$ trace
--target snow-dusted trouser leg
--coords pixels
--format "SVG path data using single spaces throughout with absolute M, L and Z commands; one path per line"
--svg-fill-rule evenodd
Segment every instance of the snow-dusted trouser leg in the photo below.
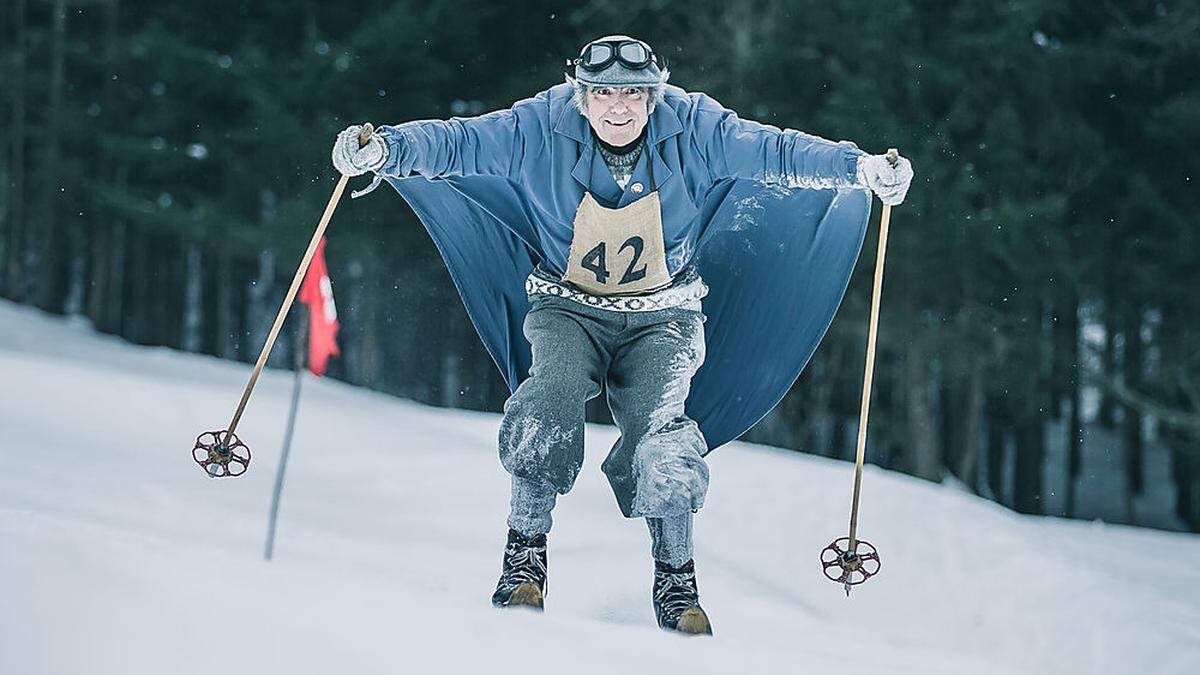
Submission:
M 507 522 L 509 527 L 527 537 L 550 533 L 553 522 L 552 511 L 557 501 L 557 491 L 544 481 L 512 476 L 510 512 Z
M 693 539 L 692 535 L 693 513 L 689 511 L 679 515 L 662 518 L 646 517 L 646 521 L 651 537 L 651 549 L 654 559 L 674 567 L 678 567 L 693 559 Z
M 703 327 L 704 315 L 697 309 L 678 307 L 632 315 L 623 333 L 627 340 L 614 353 L 607 380 L 608 401 L 621 436 L 602 465 L 625 516 L 664 518 L 696 511 L 703 506 L 709 478 L 708 468 L 702 456 L 708 449 L 696 423 L 685 415 L 684 405 L 690 390 L 691 379 L 704 360 L 705 348 Z
M 588 323 L 599 323 L 576 314 L 560 304 L 566 301 L 555 298 L 534 299 L 524 324 L 524 333 L 533 348 L 530 374 L 506 402 L 499 432 L 499 453 L 502 464 L 515 478 L 524 479 L 529 483 L 513 483 L 516 490 L 546 484 L 562 495 L 570 490 L 583 463 L 585 403 L 599 394 L 601 381 L 607 368 L 608 356 L 602 349 L 603 340 L 592 336 L 608 330 Z M 516 503 L 522 495 L 514 494 L 514 518 L 518 520 L 538 517 L 516 512 L 530 505 Z M 530 501 L 545 505 L 547 499 L 535 495 Z

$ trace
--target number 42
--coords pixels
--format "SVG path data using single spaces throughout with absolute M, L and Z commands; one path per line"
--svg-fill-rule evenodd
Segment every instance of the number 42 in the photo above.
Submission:
M 640 269 L 634 270 L 643 252 L 644 242 L 641 237 L 633 236 L 626 240 L 619 249 L 618 254 L 623 253 L 626 248 L 633 248 L 633 256 L 624 274 L 617 285 L 623 285 L 637 281 L 645 277 L 647 272 L 647 266 L 643 265 Z M 606 242 L 601 242 L 586 254 L 581 260 L 580 266 L 594 273 L 598 284 L 606 284 L 610 274 L 607 268 L 606 255 Z

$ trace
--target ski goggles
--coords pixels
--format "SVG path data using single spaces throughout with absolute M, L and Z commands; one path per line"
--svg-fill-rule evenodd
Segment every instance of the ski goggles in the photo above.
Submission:
M 633 70 L 639 70 L 647 68 L 651 63 L 657 63 L 657 59 L 650 47 L 641 41 L 629 39 L 598 41 L 590 43 L 582 50 L 579 58 L 574 61 L 574 65 L 588 72 L 594 72 L 601 71 L 609 67 L 614 61 L 618 61 L 627 68 Z

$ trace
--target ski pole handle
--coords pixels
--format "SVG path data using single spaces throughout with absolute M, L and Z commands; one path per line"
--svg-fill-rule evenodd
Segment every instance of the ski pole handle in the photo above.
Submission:
M 360 148 L 365 146 L 370 139 L 374 134 L 375 129 L 371 123 L 368 122 L 363 124 L 358 137 Z
M 380 174 L 376 173 L 367 187 L 359 190 L 353 190 L 351 193 L 351 199 L 356 199 L 370 193 L 381 184 L 382 178 Z M 363 125 L 360 131 L 359 138 L 359 148 L 364 147 L 373 135 L 375 130 L 372 124 L 368 122 Z

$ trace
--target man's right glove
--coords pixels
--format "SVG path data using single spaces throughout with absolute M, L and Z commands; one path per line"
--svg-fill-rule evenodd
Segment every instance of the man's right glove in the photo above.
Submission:
M 893 168 L 886 155 L 863 155 L 857 161 L 857 177 L 859 184 L 872 190 L 884 204 L 895 206 L 903 202 L 913 176 L 913 171 L 910 161 L 902 156 Z
M 382 168 L 388 159 L 388 148 L 383 139 L 377 134 L 373 134 L 364 146 L 359 147 L 359 136 L 362 130 L 362 125 L 352 125 L 343 130 L 336 138 L 332 151 L 332 161 L 336 169 L 343 175 L 355 176 Z

